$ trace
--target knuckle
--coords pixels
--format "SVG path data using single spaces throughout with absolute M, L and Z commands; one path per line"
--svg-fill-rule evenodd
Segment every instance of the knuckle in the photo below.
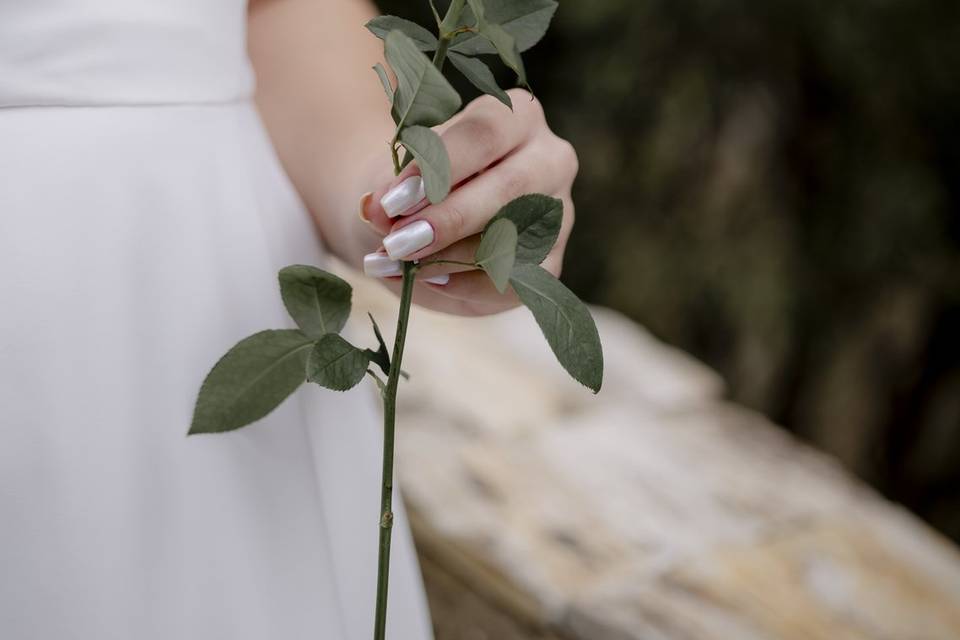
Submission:
M 490 162 L 497 159 L 502 143 L 503 135 L 495 120 L 487 116 L 477 116 L 464 121 L 461 125 L 466 136 L 470 138 L 478 148 L 484 159 Z
M 542 103 L 536 98 L 531 96 L 531 99 L 526 101 L 526 116 L 529 121 L 538 126 L 542 127 L 546 127 L 546 117 Z
M 538 122 L 545 122 L 545 113 L 544 108 L 540 100 L 529 93 L 530 97 L 526 102 L 528 106 L 528 110 L 529 116 Z
M 515 168 L 504 172 L 500 187 L 500 192 L 501 199 L 505 202 L 525 193 L 531 188 L 532 177 L 528 168 Z
M 468 103 L 464 110 L 464 113 L 471 114 L 478 112 L 488 111 L 492 105 L 492 102 L 497 102 L 492 96 L 484 94 L 477 97 Z
M 450 244 L 463 237 L 466 226 L 466 217 L 462 209 L 454 203 L 445 203 L 441 205 L 441 230 L 442 237 L 438 239 L 445 244 Z
M 515 88 L 508 92 L 514 104 L 514 108 L 523 115 L 529 118 L 544 120 L 545 118 L 542 104 L 538 98 L 525 89 L 519 88 Z
M 489 112 L 499 106 L 502 108 L 499 101 L 492 96 L 485 94 L 472 101 L 468 106 L 467 111 L 474 112 Z
M 556 137 L 557 152 L 557 156 L 565 169 L 565 174 L 573 178 L 579 173 L 580 164 L 578 154 L 574 146 L 568 141 L 562 138 Z

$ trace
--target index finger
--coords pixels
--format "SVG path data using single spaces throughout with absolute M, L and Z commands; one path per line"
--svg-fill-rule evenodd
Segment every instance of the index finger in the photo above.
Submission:
M 494 98 L 476 100 L 463 112 L 456 116 L 440 134 L 451 161 L 451 184 L 457 186 L 490 166 L 522 145 L 532 132 L 525 114 L 527 108 L 511 112 Z M 364 202 L 363 215 L 379 232 L 387 233 L 398 217 L 412 214 L 431 204 L 426 200 L 419 168 L 412 162 L 393 180 L 376 191 Z

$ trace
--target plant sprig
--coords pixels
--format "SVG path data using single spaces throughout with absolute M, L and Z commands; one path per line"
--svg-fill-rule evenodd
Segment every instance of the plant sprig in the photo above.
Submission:
M 404 262 L 396 335 L 391 353 L 373 316 L 369 316 L 377 343 L 373 348 L 356 347 L 340 335 L 352 310 L 352 287 L 341 278 L 315 267 L 295 264 L 280 271 L 279 280 L 282 301 L 298 329 L 261 331 L 239 342 L 217 362 L 204 381 L 196 403 L 190 434 L 222 433 L 244 427 L 266 416 L 306 381 L 336 391 L 350 390 L 368 375 L 375 381 L 384 406 L 384 439 L 374 640 L 385 638 L 391 536 L 394 441 L 398 386 L 406 374 L 401 368 L 415 278 L 422 267 L 452 262 L 428 259 L 420 263 Z M 370 21 L 366 27 L 384 42 L 386 60 L 396 79 L 395 86 L 386 68 L 379 64 L 374 67 L 387 97 L 396 128 L 390 146 L 395 173 L 415 160 L 431 203 L 439 203 L 451 192 L 451 162 L 441 138 L 430 128 L 448 121 L 460 108 L 463 100 L 443 74 L 446 59 L 474 86 L 512 108 L 511 98 L 496 82 L 494 74 L 480 56 L 495 55 L 514 72 L 520 85 L 528 86 L 521 54 L 542 39 L 557 8 L 556 0 L 452 0 L 443 18 L 431 0 L 430 4 L 437 23 L 438 35 L 406 19 L 384 15 Z M 541 265 L 556 244 L 563 220 L 563 201 L 541 194 L 527 194 L 507 203 L 485 226 L 473 261 L 455 263 L 484 271 L 501 294 L 511 290 L 531 312 L 559 362 L 575 380 L 598 393 L 603 375 L 603 354 L 597 329 L 586 305 Z M 387 377 L 386 382 L 376 373 L 377 368 Z

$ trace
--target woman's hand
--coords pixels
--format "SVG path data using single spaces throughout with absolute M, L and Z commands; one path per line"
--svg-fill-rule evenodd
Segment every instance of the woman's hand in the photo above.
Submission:
M 439 129 L 450 156 L 454 189 L 439 206 L 417 201 L 393 218 L 388 217 L 380 201 L 390 190 L 418 173 L 415 164 L 393 179 L 387 145 L 394 129 L 381 88 L 369 68 L 382 59 L 382 46 L 362 25 L 376 15 L 372 3 L 355 0 L 287 0 L 283 2 L 250 2 L 249 51 L 257 76 L 257 103 L 285 168 L 314 219 L 329 249 L 349 264 L 360 264 L 363 255 L 385 242 L 399 258 L 452 260 L 471 263 L 483 228 L 500 207 L 521 194 L 540 192 L 563 199 L 565 217 L 557 244 L 542 266 L 558 276 L 574 216 L 570 193 L 578 162 L 571 146 L 550 132 L 539 104 L 526 91 L 512 90 L 513 112 L 492 97 L 476 99 L 461 113 Z M 482 315 L 504 310 L 518 304 L 514 294 L 498 294 L 485 274 L 465 267 L 435 265 L 421 269 L 415 295 L 416 303 L 439 310 L 466 315 Z M 380 276 L 398 272 L 399 265 L 372 255 L 363 260 L 368 274 Z M 370 226 L 357 221 L 355 195 L 373 187 L 380 187 L 363 199 L 362 214 Z M 450 274 L 446 285 L 426 283 L 425 279 Z M 398 280 L 386 278 L 387 285 L 399 291 Z
M 574 220 L 571 188 L 579 167 L 574 147 L 549 130 L 541 105 L 525 90 L 510 90 L 514 111 L 489 96 L 480 97 L 439 130 L 450 157 L 453 189 L 444 201 L 433 206 L 424 197 L 417 167 L 412 163 L 398 176 L 361 200 L 361 215 L 382 238 L 383 250 L 364 257 L 364 271 L 369 275 L 382 278 L 394 290 L 399 291 L 400 260 L 472 262 L 480 241 L 480 232 L 501 207 L 518 196 L 529 193 L 543 193 L 563 200 L 563 222 L 557 243 L 541 266 L 559 277 L 565 248 Z M 419 271 L 414 300 L 420 305 L 460 315 L 485 315 L 505 310 L 519 304 L 514 293 L 499 294 L 485 274 L 468 266 L 442 264 L 425 266 Z

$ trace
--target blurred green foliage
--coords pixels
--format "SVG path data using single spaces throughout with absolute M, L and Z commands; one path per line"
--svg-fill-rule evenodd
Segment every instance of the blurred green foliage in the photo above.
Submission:
M 575 193 L 579 214 L 563 278 L 585 299 L 622 310 L 664 339 L 700 357 L 724 374 L 734 399 L 761 410 L 831 453 L 894 499 L 901 500 L 955 538 L 960 539 L 960 84 L 960 2 L 952 0 L 564 0 L 548 38 L 526 55 L 531 81 L 557 132 L 572 141 L 580 153 L 581 175 Z M 431 20 L 422 0 L 394 0 L 380 3 L 385 11 Z

